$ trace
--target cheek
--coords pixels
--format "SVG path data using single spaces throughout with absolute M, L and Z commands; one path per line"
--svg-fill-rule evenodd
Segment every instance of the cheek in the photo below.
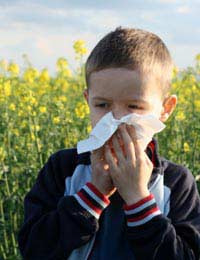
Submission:
M 162 115 L 162 107 L 158 107 L 156 110 L 155 109 L 153 114 L 157 117 L 156 118 L 160 119 Z
M 163 107 L 161 102 L 155 102 L 153 107 L 149 113 L 154 114 L 152 115 L 156 116 L 159 120 L 163 111 Z
M 94 128 L 97 123 L 106 113 L 101 111 L 99 111 L 95 109 L 91 108 L 93 109 L 90 109 L 90 117 L 92 128 Z

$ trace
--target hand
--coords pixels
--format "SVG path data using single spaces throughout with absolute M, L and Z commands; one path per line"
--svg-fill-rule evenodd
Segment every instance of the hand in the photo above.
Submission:
M 118 132 L 115 133 L 112 138 L 112 144 L 117 160 L 113 156 L 111 152 L 109 143 L 106 145 L 106 149 L 105 158 L 109 166 L 109 171 L 114 185 L 117 189 L 119 193 L 124 200 L 128 205 L 133 204 L 143 198 L 149 195 L 148 186 L 148 182 L 150 178 L 153 168 L 152 162 L 151 162 L 146 154 L 143 150 L 139 142 L 135 137 L 135 131 L 133 126 L 120 125 Z M 124 144 L 124 150 L 123 152 L 119 140 L 118 136 L 119 134 Z
M 96 186 L 98 190 L 106 196 L 109 197 L 116 191 L 116 189 L 113 184 L 111 177 L 108 170 L 109 169 L 109 165 L 106 163 L 105 158 L 105 154 L 104 156 L 105 150 L 105 146 L 102 147 L 92 152 L 90 157 L 91 161 L 92 177 L 91 183 Z

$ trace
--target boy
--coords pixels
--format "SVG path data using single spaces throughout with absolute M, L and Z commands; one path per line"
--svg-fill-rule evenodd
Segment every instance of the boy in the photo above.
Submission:
M 135 136 L 134 127 L 121 124 L 110 140 L 102 147 L 94 151 L 78 155 L 75 148 L 61 150 L 52 155 L 39 173 L 36 183 L 25 198 L 25 219 L 19 234 L 19 246 L 24 259 L 98 259 L 103 260 L 120 259 L 199 259 L 200 251 L 200 201 L 196 185 L 193 177 L 189 170 L 184 167 L 171 162 L 159 156 L 155 138 L 150 142 L 144 151 Z M 137 29 L 119 28 L 105 36 L 92 51 L 86 63 L 86 75 L 87 89 L 83 93 L 89 105 L 92 128 L 107 113 L 111 111 L 114 117 L 118 119 L 131 113 L 145 115 L 150 113 L 156 116 L 162 122 L 166 121 L 175 108 L 177 100 L 175 95 L 168 95 L 173 65 L 169 52 L 160 38 L 152 33 Z

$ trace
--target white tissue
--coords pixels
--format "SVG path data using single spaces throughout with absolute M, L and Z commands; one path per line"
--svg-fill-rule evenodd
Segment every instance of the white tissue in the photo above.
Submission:
M 135 126 L 136 139 L 140 139 L 141 145 L 145 149 L 148 144 L 152 139 L 153 135 L 161 131 L 165 128 L 165 124 L 164 124 L 152 114 L 141 115 L 134 113 L 125 116 L 118 120 L 113 117 L 112 112 L 109 112 L 99 120 L 91 132 L 88 139 L 82 140 L 77 143 L 77 150 L 78 154 L 97 149 L 104 145 L 107 140 L 111 137 L 121 123 L 124 123 Z

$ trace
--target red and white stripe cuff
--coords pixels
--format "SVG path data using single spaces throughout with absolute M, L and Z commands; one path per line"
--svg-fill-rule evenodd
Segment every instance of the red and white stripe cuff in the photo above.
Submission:
M 103 210 L 110 204 L 110 200 L 95 187 L 92 183 L 88 182 L 82 187 L 82 188 L 79 192 L 73 195 L 82 207 L 86 209 L 89 212 L 98 220 Z
M 155 199 L 153 194 L 151 192 L 151 194 L 134 204 L 130 205 L 124 205 L 123 208 L 125 212 L 127 220 L 127 224 L 129 227 L 133 227 L 138 226 L 144 224 L 149 221 L 154 217 L 161 214 L 161 212 L 157 206 Z

